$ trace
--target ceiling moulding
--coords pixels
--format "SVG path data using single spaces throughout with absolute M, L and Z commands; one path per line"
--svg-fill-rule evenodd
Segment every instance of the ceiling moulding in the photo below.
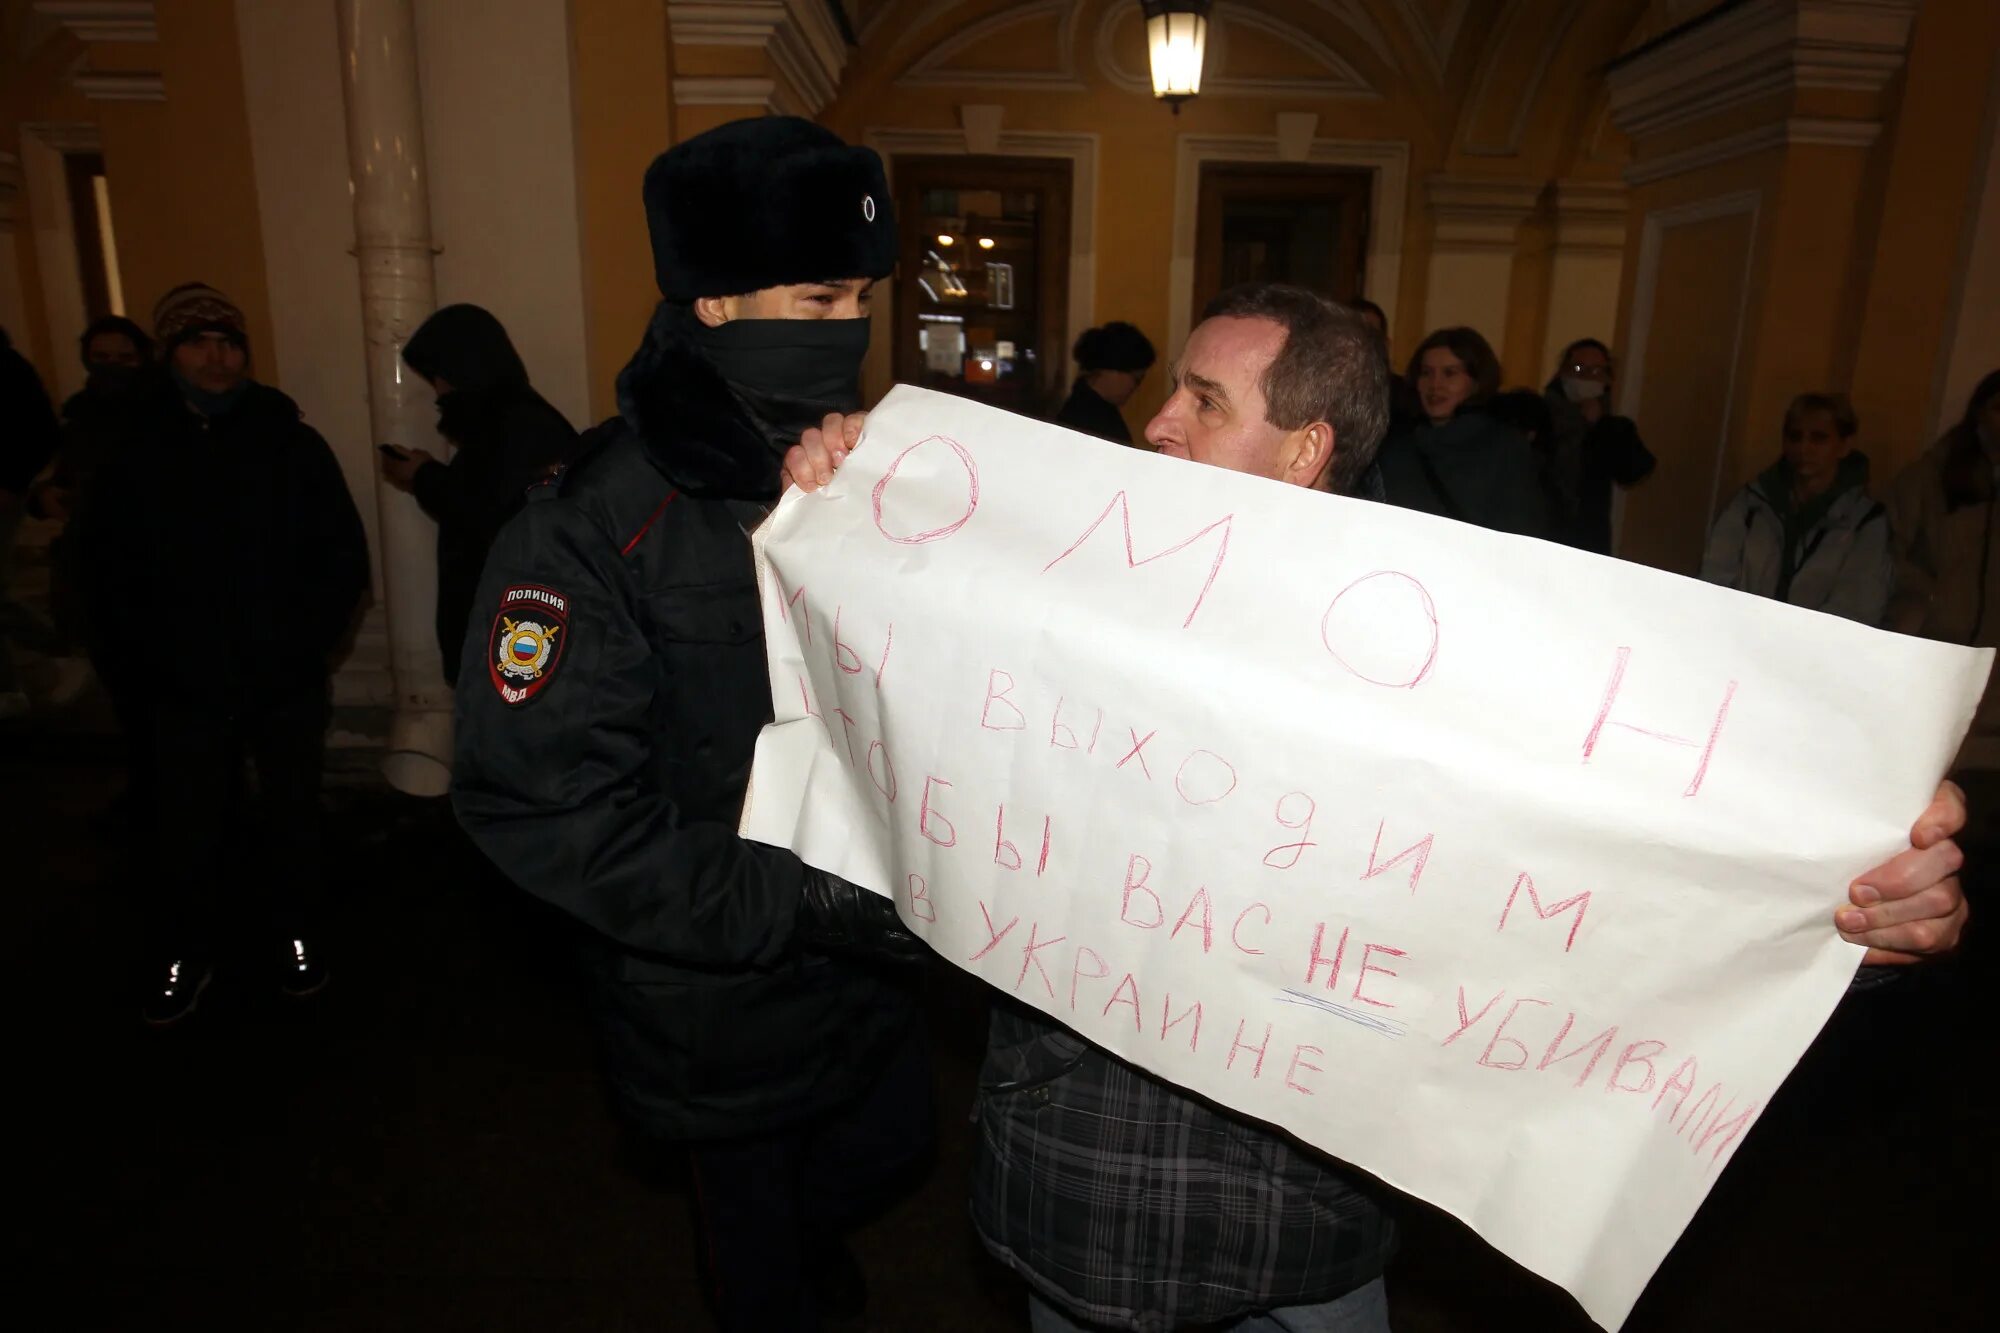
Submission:
M 748 46 L 767 52 L 775 68 L 797 94 L 797 105 L 791 109 L 804 116 L 815 115 L 834 99 L 848 55 L 846 41 L 823 0 L 669 0 L 666 6 L 672 42 L 678 46 Z M 743 103 L 688 103 L 737 105 Z
M 79 72 L 71 76 L 71 84 L 87 98 L 94 101 L 119 101 L 162 102 L 167 99 L 162 76 L 157 73 L 125 72 Z
M 765 113 L 781 114 L 786 112 L 778 95 L 776 81 L 768 78 L 740 77 L 708 77 L 689 76 L 675 78 L 673 82 L 674 101 L 679 107 L 712 106 L 753 108 Z
M 1614 123 L 1626 134 L 1637 137 L 1686 126 L 1741 103 L 1798 89 L 1834 89 L 1879 92 L 1902 67 L 1919 0 L 1745 0 L 1719 9 L 1668 32 L 1609 64 L 1605 75 Z
M 1558 181 L 1555 186 L 1555 240 L 1558 249 L 1573 253 L 1623 253 L 1626 234 L 1629 194 L 1628 186 L 1614 182 L 1577 181 Z
M 25 121 L 20 126 L 23 135 L 31 135 L 46 147 L 62 153 L 81 153 L 102 151 L 102 138 L 100 128 L 92 122 L 58 121 Z
M 1795 145 L 1866 149 L 1878 139 L 1882 128 L 1877 122 L 1793 117 L 1655 158 L 1636 161 L 1624 170 L 1624 179 L 1633 186 L 1641 186 L 1759 152 Z
M 1461 149 L 1469 156 L 1509 157 L 1517 155 L 1551 63 L 1583 7 L 1584 0 L 1568 0 L 1552 22 L 1548 23 L 1537 36 L 1535 62 L 1525 85 L 1513 79 L 1503 79 L 1518 99 L 1503 138 L 1496 141 L 1474 141 L 1469 130 Z M 1477 83 L 1471 104 L 1475 112 L 1491 98 L 1505 38 L 1526 10 L 1518 4 L 1507 12 L 1497 33 L 1487 39 L 1489 55 Z M 1468 115 L 1465 120 L 1469 128 L 1476 116 Z
M 1270 14 L 1240 4 L 1216 3 L 1212 11 L 1201 96 L 1377 99 L 1382 95 L 1334 50 L 1310 33 Z M 1324 78 L 1282 78 L 1231 76 L 1217 72 L 1226 67 L 1231 28 L 1261 32 L 1311 59 L 1325 71 Z M 1109 6 L 1099 23 L 1094 52 L 1105 79 L 1126 92 L 1152 94 L 1150 72 L 1128 70 L 1117 60 L 1116 35 L 1120 24 L 1137 11 L 1137 3 Z
M 33 10 L 36 15 L 62 25 L 83 42 L 153 42 L 158 38 L 154 0 L 35 0 Z
M 1086 86 L 1077 75 L 1074 56 L 1077 24 L 1081 5 L 1074 0 L 1033 0 L 1004 10 L 952 34 L 917 57 L 896 81 L 897 85 L 915 87 L 933 86 L 1036 91 L 1086 91 Z M 1052 68 L 1011 70 L 951 69 L 948 62 L 959 53 L 977 47 L 1007 28 L 1058 14 L 1060 18 Z
M 1427 7 L 1416 0 L 1393 0 L 1393 4 L 1434 78 L 1441 82 L 1470 6 L 1470 0 L 1451 0 L 1442 8 L 1434 3 Z
M 1456 251 L 1487 250 L 1513 250 L 1517 228 L 1534 212 L 1544 188 L 1543 183 L 1432 175 L 1427 182 L 1427 194 L 1437 245 Z

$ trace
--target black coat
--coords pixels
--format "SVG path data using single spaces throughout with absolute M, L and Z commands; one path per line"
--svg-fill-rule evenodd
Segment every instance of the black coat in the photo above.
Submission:
M 94 384 L 65 401 L 62 411 L 62 440 L 47 485 L 66 492 L 67 522 L 50 546 L 52 611 L 62 632 L 88 646 L 101 671 L 118 672 L 123 664 L 111 665 L 106 656 L 108 645 L 92 612 L 102 599 L 98 586 L 118 573 L 112 566 L 119 534 L 104 523 L 99 492 L 118 486 L 118 474 L 139 464 L 157 433 L 157 417 L 167 388 L 157 370 L 135 378 L 126 392 L 111 392 Z M 42 493 L 38 487 L 32 507 L 40 510 Z
M 814 1118 L 854 1097 L 877 1077 L 916 1017 L 913 979 L 902 971 L 813 954 L 800 941 L 800 895 L 808 870 L 791 852 L 736 836 L 757 735 L 773 715 L 749 533 L 778 494 L 778 458 L 706 362 L 685 345 L 650 343 L 620 383 L 625 418 L 592 431 L 578 462 L 535 489 L 489 553 L 461 663 L 452 803 L 466 832 L 514 882 L 590 927 L 583 944 L 612 1085 L 623 1110 L 654 1135 L 696 1140 L 756 1134 Z
M 1388 503 L 1464 521 L 1498 531 L 1548 538 L 1555 534 L 1555 510 L 1540 460 L 1525 437 L 1477 408 L 1465 409 L 1444 425 L 1412 424 L 1393 432 L 1379 454 L 1378 464 Z
M 578 436 L 561 413 L 523 382 L 483 391 L 457 390 L 442 398 L 439 431 L 459 448 L 449 463 L 425 464 L 414 477 L 413 490 L 424 510 L 437 521 L 437 600 L 435 624 L 446 680 L 456 687 L 459 658 L 477 585 L 489 549 L 506 522 L 521 509 L 527 490 L 573 452 Z
M 1083 377 L 1078 377 L 1071 393 L 1055 418 L 1056 423 L 1112 442 L 1127 445 L 1132 443 L 1129 429 L 1119 409 L 1095 392 Z
M 370 581 L 366 535 L 338 464 L 323 438 L 303 421 L 293 399 L 253 381 L 228 411 L 212 419 L 192 411 L 170 387 L 154 396 L 149 434 L 131 464 L 97 477 L 103 624 L 121 659 L 147 663 L 148 684 L 163 705 L 234 714 L 326 691 L 334 651 L 342 644 Z
M 57 421 L 48 393 L 34 367 L 5 340 L 4 332 L 0 332 L 0 489 L 21 496 L 57 450 L 60 434 Z

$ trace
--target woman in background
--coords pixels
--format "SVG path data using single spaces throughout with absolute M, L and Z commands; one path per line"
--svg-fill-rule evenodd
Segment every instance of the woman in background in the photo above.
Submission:
M 1130 432 L 1120 410 L 1136 391 L 1157 357 L 1151 343 L 1139 329 L 1129 323 L 1115 321 L 1087 330 L 1076 342 L 1073 353 L 1080 372 L 1069 397 L 1056 416 L 1056 423 L 1119 444 L 1132 445 Z
M 1393 431 L 1380 454 L 1379 465 L 1387 502 L 1500 531 L 1538 537 L 1551 536 L 1553 518 L 1539 460 L 1526 435 L 1491 410 L 1500 382 L 1500 365 L 1489 343 L 1474 329 L 1461 327 L 1436 330 L 1423 340 L 1409 364 L 1407 379 L 1414 385 L 1423 414 Z

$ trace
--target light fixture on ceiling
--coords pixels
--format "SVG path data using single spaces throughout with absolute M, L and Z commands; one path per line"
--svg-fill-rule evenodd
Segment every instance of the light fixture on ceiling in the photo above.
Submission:
M 943 247 L 949 247 L 955 244 L 955 237 L 948 234 L 941 233 L 937 235 L 937 243 Z
M 978 240 L 978 247 L 984 250 L 990 250 L 996 245 L 994 238 L 981 236 Z
M 1151 74 L 1155 99 L 1166 100 L 1177 116 L 1182 103 L 1200 94 L 1211 0 L 1141 0 L 1146 27 Z

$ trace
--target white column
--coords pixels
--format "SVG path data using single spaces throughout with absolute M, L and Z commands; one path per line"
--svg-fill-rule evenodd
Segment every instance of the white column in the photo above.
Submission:
M 1500 352 L 1506 336 L 1512 272 L 1519 228 L 1535 207 L 1543 186 L 1510 181 L 1432 176 L 1427 183 L 1434 230 L 1425 315 L 1425 330 L 1462 325 L 1476 329 Z
M 336 0 L 342 76 L 373 434 L 379 442 L 429 442 L 434 432 L 433 396 L 400 359 L 404 343 L 434 308 L 433 262 L 415 29 L 411 0 Z M 451 695 L 443 680 L 435 636 L 435 526 L 410 495 L 385 485 L 377 489 L 381 559 L 395 703 L 383 772 L 389 783 L 412 795 L 437 796 L 448 790 L 451 752 Z

